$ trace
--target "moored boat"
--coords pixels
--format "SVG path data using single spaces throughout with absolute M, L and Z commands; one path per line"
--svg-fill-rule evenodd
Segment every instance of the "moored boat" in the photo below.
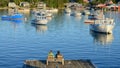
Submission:
M 71 13 L 71 9 L 70 8 L 66 8 L 64 9 L 65 13 Z
M 4 15 L 0 18 L 3 20 L 20 20 L 24 18 L 23 14 L 15 13 L 16 14 L 8 15 Z
M 94 20 L 94 24 L 90 24 L 90 30 L 97 31 L 95 32 L 108 33 L 109 34 L 110 32 L 111 34 L 115 24 L 113 19 L 109 18 L 104 18 L 106 19 L 102 19 Z
M 83 14 L 86 15 L 90 15 L 90 11 L 88 10 L 84 10 Z
M 73 11 L 75 12 L 71 13 L 71 16 L 80 17 L 81 15 L 81 13 L 77 11 Z
M 89 24 L 93 24 L 94 22 L 94 20 L 91 20 L 87 19 L 87 21 L 86 19 L 84 23 Z
M 35 14 L 35 19 L 31 21 L 35 22 L 33 23 L 36 24 L 43 25 L 47 24 L 48 20 L 47 21 L 45 12 L 38 12 L 36 13 Z

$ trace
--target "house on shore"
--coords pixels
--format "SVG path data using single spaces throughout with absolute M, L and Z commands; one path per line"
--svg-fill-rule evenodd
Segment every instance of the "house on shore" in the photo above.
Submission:
M 8 15 L 11 15 L 18 12 L 17 8 L 20 6 L 18 6 L 13 2 L 9 2 L 8 5 Z
M 37 5 L 37 9 L 44 9 L 45 11 L 46 7 L 46 4 L 42 2 L 39 2 Z
M 27 2 L 20 2 L 20 6 L 19 4 L 20 7 L 18 8 L 18 12 L 27 13 L 31 12 L 30 11 L 30 4 Z
M 8 8 L 16 8 L 18 6 L 13 2 L 9 2 L 8 4 Z

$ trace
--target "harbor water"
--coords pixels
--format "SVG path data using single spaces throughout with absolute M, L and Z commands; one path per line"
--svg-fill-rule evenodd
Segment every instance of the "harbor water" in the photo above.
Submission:
M 98 68 L 120 68 L 120 43 L 120 13 L 118 12 L 105 12 L 105 16 L 108 17 L 111 13 L 111 17 L 114 18 L 115 22 L 115 26 L 112 34 L 103 34 L 97 33 L 90 31 L 89 26 L 89 24 L 85 24 L 84 21 L 85 20 L 86 20 L 88 16 L 81 15 L 83 16 L 79 17 L 76 17 L 68 15 L 63 12 L 53 13 L 53 18 L 50 20 L 49 21 L 47 25 L 35 25 L 31 24 L 31 20 L 33 19 L 33 14 L 24 14 L 26 20 L 19 22 L 14 21 L 0 20 L 0 68 L 23 68 L 24 62 L 26 60 L 31 59 L 42 60 L 46 60 L 49 50 L 52 50 L 55 55 L 57 51 L 60 50 L 63 55 L 65 60 L 71 60 L 86 59 L 90 59 L 93 64 Z M 6 15 L 8 14 L 7 10 L 0 10 L 0 18 L 2 15 Z

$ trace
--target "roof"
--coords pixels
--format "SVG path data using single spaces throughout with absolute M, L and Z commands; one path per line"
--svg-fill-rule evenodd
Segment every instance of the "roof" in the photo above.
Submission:
M 31 5 L 27 2 L 20 2 L 20 6 L 27 7 L 29 7 Z
M 107 6 L 104 4 L 99 4 L 95 7 L 102 7 L 102 8 Z

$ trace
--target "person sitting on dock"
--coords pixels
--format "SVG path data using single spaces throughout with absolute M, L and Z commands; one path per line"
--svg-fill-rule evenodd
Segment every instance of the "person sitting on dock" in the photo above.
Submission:
M 63 55 L 59 52 L 61 51 L 57 51 L 57 55 L 56 53 L 55 58 L 59 57 L 57 56 L 61 56 Z
M 63 55 L 59 52 L 61 51 L 57 51 L 57 53 L 55 57 L 56 57 L 56 62 L 62 62 L 62 65 L 64 65 L 64 60 Z
M 55 60 L 54 55 L 51 49 L 50 52 L 49 51 L 46 63 L 48 66 L 48 62 L 54 62 Z
M 51 49 L 50 52 L 49 51 L 48 56 L 53 56 L 54 58 L 54 55 Z

